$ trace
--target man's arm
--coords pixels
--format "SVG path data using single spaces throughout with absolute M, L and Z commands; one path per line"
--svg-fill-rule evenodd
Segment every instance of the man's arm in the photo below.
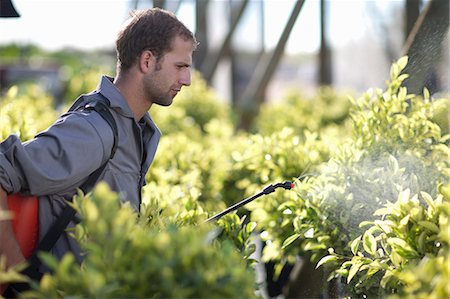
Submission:
M 21 262 L 26 261 L 21 251 L 12 228 L 12 223 L 9 219 L 5 220 L 0 219 L 0 255 L 6 255 L 6 267 L 9 268 Z M 6 192 L 0 186 L 0 212 L 8 212 L 7 196 Z
M 114 138 L 111 129 L 106 121 L 98 113 L 84 113 L 80 112 L 62 116 L 48 129 L 38 134 L 31 140 L 22 143 L 18 136 L 11 135 L 0 144 L 0 184 L 7 193 L 25 192 L 36 196 L 56 194 L 68 194 L 72 192 L 94 171 L 105 161 L 109 158 Z

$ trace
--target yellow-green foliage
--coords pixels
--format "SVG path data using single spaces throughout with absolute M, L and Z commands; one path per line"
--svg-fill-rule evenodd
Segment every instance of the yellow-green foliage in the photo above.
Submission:
M 38 298 L 59 298 L 63 297 L 82 298 L 240 298 L 254 298 L 254 275 L 230 241 L 219 242 L 215 237 L 213 226 L 207 224 L 192 226 L 188 225 L 180 227 L 169 223 L 163 229 L 137 216 L 128 205 L 120 205 L 117 194 L 110 192 L 106 184 L 100 184 L 90 196 L 76 196 L 74 205 L 80 213 L 82 221 L 77 227 L 74 234 L 81 245 L 88 253 L 81 268 L 75 263 L 72 255 L 67 253 L 59 264 L 51 255 L 44 255 L 45 261 L 54 269 L 54 274 L 48 274 L 43 277 L 38 289 L 29 295 Z
M 65 66 L 61 69 L 63 74 L 67 79 L 65 83 L 66 85 L 64 97 L 63 99 L 58 99 L 58 101 L 68 104 L 72 103 L 79 95 L 83 94 L 88 93 L 96 89 L 99 83 L 100 77 L 99 75 L 102 74 L 113 76 L 113 70 L 105 66 L 94 66 L 90 65 L 89 67 L 76 65 L 78 66 Z M 97 60 L 95 65 L 99 65 Z
M 407 228 L 408 223 L 410 227 L 405 234 L 408 238 L 402 238 L 407 242 L 411 243 L 414 249 L 418 243 L 418 250 L 426 253 L 421 256 L 420 260 L 413 260 L 407 263 L 400 263 L 400 267 L 395 265 L 390 267 L 393 273 L 392 277 L 405 286 L 399 289 L 399 294 L 392 298 L 450 298 L 450 286 L 448 282 L 450 281 L 450 185 L 441 186 L 441 193 L 435 200 L 426 194 L 422 194 L 428 205 L 426 209 L 415 206 L 415 219 L 410 220 L 404 225 L 406 221 L 401 222 L 403 229 Z M 418 222 L 417 217 L 421 217 Z M 410 242 L 416 239 L 416 242 Z M 399 260 L 402 261 L 401 255 Z
M 224 177 L 227 175 L 230 168 L 230 164 L 229 155 L 231 146 L 230 141 L 236 139 L 232 136 L 233 128 L 217 120 L 213 120 L 204 128 L 207 132 L 197 138 L 190 138 L 189 134 L 184 134 L 181 132 L 162 137 L 153 165 L 149 170 L 146 177 L 148 181 L 154 181 L 160 186 L 169 186 L 180 185 L 184 189 L 194 190 L 199 193 L 198 200 L 205 204 L 208 210 L 223 208 L 222 193 Z
M 9 135 L 14 133 L 18 135 L 23 142 L 32 138 L 39 132 L 45 129 L 55 121 L 58 115 L 53 106 L 53 102 L 51 96 L 45 93 L 35 85 L 23 85 L 19 88 L 18 86 L 11 87 L 4 95 L 0 96 L 0 140 L 4 139 Z
M 196 137 L 200 134 L 206 132 L 206 127 L 209 122 L 213 120 L 221 122 L 226 126 L 232 125 L 231 120 L 232 113 L 229 105 L 219 98 L 213 89 L 209 87 L 199 73 L 193 72 L 193 84 L 189 87 L 184 87 L 178 96 L 174 98 L 174 101 L 170 108 L 167 107 L 155 106 L 151 108 L 150 113 L 157 124 L 164 134 L 169 134 L 182 132 L 190 137 Z
M 341 124 L 348 119 L 350 106 L 350 102 L 347 94 L 337 92 L 329 87 L 320 87 L 314 97 L 308 98 L 304 97 L 296 90 L 289 91 L 280 101 L 273 103 L 267 103 L 263 105 L 260 112 L 255 121 L 253 130 L 264 135 L 268 135 L 281 130 L 285 127 L 291 127 L 300 133 L 305 130 L 319 132 L 324 128 L 330 125 L 337 124 Z M 348 133 L 340 131 L 341 135 Z
M 448 136 L 442 135 L 439 125 L 433 122 L 434 103 L 425 89 L 423 97 L 409 94 L 401 85 L 406 76 L 401 73 L 407 62 L 405 56 L 392 66 L 391 78 L 386 91 L 369 92 L 355 100 L 351 115 L 354 128 L 353 140 L 341 146 L 318 177 L 305 180 L 299 190 L 297 216 L 293 222 L 296 234 L 285 240 L 284 246 L 290 247 L 294 244 L 303 250 L 312 251 L 314 259 L 325 255 L 317 265 L 325 264 L 332 272 L 331 278 L 344 276 L 349 285 L 347 293 L 378 297 L 397 292 L 401 294 L 410 292 L 408 288 L 419 285 L 424 277 L 417 278 L 419 282 L 413 280 L 402 271 L 412 271 L 422 258 L 433 257 L 446 258 L 449 250 L 441 231 L 447 229 L 446 211 L 449 198 L 440 194 L 439 185 L 449 181 L 449 155 Z M 431 287 L 424 279 L 424 286 L 411 292 L 416 293 L 437 292 L 434 287 L 440 285 L 439 280 L 449 278 L 437 272 L 428 272 L 437 279 Z
M 306 132 L 303 137 L 296 134 L 292 128 L 286 128 L 270 135 L 250 134 L 249 135 L 243 134 L 238 137 L 241 142 L 235 142 L 233 151 L 231 152 L 232 166 L 225 182 L 224 198 L 228 201 L 237 201 L 259 191 L 266 185 L 273 182 L 286 180 L 290 180 L 308 172 L 315 172 L 317 166 L 328 159 L 329 149 L 326 143 L 318 138 L 318 134 L 314 133 Z
M 427 90 L 424 90 L 424 96 L 409 94 L 406 88 L 400 85 L 408 76 L 401 73 L 407 63 L 407 58 L 403 58 L 393 65 L 391 71 L 391 79 L 385 92 L 379 89 L 370 90 L 358 99 L 353 100 L 352 115 L 356 145 L 360 148 L 366 148 L 371 156 L 380 152 L 388 152 L 395 155 L 399 152 L 407 152 L 420 157 L 426 157 L 433 154 L 428 161 L 432 163 L 449 155 L 448 148 L 443 147 L 450 137 L 444 134 L 439 124 L 434 121 L 437 109 L 442 109 L 445 105 L 443 100 L 433 100 Z
M 442 135 L 450 134 L 450 94 L 449 94 L 445 97 L 439 98 L 433 100 L 434 114 L 433 112 L 432 120 L 437 124 L 438 124 L 441 130 Z

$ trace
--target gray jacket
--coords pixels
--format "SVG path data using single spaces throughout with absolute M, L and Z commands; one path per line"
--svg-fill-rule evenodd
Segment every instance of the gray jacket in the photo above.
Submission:
M 72 198 L 78 188 L 87 178 L 94 171 L 109 159 L 113 143 L 113 133 L 107 122 L 97 112 L 83 112 L 77 111 L 62 115 L 52 126 L 37 135 L 32 140 L 22 143 L 17 136 L 11 135 L 0 144 L 0 184 L 7 193 L 23 192 L 39 196 L 39 220 L 40 224 L 39 235 L 41 240 L 65 205 L 65 200 Z M 124 98 L 112 83 L 112 78 L 103 76 L 96 91 L 105 97 L 110 101 L 113 115 L 118 126 L 118 146 L 115 155 L 108 163 L 99 179 L 107 182 L 114 191 L 119 192 L 121 200 L 129 202 L 138 211 L 141 201 L 141 190 L 145 182 L 145 176 L 154 157 L 161 134 L 147 112 L 140 122 L 135 121 L 132 112 Z M 80 251 L 75 241 L 64 233 L 53 248 L 52 253 L 59 258 L 70 249 L 81 262 Z

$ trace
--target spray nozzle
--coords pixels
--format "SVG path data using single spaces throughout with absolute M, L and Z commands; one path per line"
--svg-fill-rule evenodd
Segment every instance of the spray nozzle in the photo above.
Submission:
M 295 183 L 294 183 L 290 181 L 283 181 L 285 182 L 275 184 L 275 188 L 281 187 L 287 190 L 289 190 L 295 188 Z
M 281 183 L 272 184 L 264 188 L 265 189 L 261 192 L 264 194 L 269 194 L 275 191 L 275 189 L 281 187 L 287 190 L 289 190 L 295 187 L 295 184 L 290 181 L 285 181 Z

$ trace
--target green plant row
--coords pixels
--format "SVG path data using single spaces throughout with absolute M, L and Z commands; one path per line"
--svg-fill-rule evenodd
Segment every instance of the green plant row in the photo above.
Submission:
M 449 135 L 443 135 L 440 126 L 433 121 L 434 110 L 445 102 L 448 107 L 448 99 L 433 100 L 425 89 L 424 95 L 410 95 L 401 84 L 408 75 L 400 73 L 408 62 L 406 56 L 392 65 L 391 77 L 386 90 L 372 90 L 355 100 L 350 115 L 353 125 L 353 135 L 349 142 L 343 143 L 324 166 L 319 176 L 309 178 L 300 183 L 299 198 L 290 204 L 295 208 L 292 224 L 295 233 L 284 241 L 283 247 L 292 251 L 292 246 L 300 252 L 310 252 L 318 267 L 324 265 L 331 273 L 328 279 L 341 281 L 345 286 L 341 296 L 385 297 L 391 294 L 402 297 L 418 296 L 424 298 L 431 294 L 436 298 L 447 298 L 450 293 L 447 284 L 449 278 L 448 269 L 441 270 L 449 264 L 448 219 L 450 162 Z M 444 266 L 431 269 L 437 261 L 442 261 Z M 426 269 L 426 275 L 412 275 Z

